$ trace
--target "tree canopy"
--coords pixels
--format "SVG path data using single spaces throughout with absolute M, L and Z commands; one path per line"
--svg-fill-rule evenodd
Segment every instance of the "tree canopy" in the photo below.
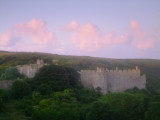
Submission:
M 42 67 L 38 73 L 36 75 L 33 81 L 33 88 L 38 90 L 39 92 L 44 93 L 46 92 L 44 91 L 61 91 L 68 88 L 72 88 L 76 86 L 76 85 L 80 85 L 80 78 L 79 73 L 75 70 L 71 68 L 64 67 L 53 65 L 50 65 Z
M 24 78 L 24 75 L 20 74 L 16 67 L 7 67 L 3 73 L 1 74 L 0 79 L 1 80 L 14 80 Z

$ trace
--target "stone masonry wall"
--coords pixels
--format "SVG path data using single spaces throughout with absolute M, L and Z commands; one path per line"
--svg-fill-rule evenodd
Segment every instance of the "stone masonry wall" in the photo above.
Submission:
M 146 80 L 145 74 L 141 76 L 140 71 L 137 66 L 136 69 L 122 70 L 115 69 L 115 70 L 106 70 L 99 68 L 96 69 L 98 70 L 82 70 L 80 71 L 81 77 L 81 81 L 84 86 L 84 87 L 93 88 L 95 89 L 100 88 L 102 93 L 104 94 L 110 92 L 117 92 L 124 91 L 128 89 L 130 89 L 136 87 L 140 89 L 145 88 Z
M 45 65 L 43 61 L 44 60 L 40 60 L 38 59 L 36 64 L 22 65 L 18 65 L 17 68 L 18 69 L 20 73 L 25 75 L 29 78 L 33 78 L 35 75 L 39 70 L 39 69 Z

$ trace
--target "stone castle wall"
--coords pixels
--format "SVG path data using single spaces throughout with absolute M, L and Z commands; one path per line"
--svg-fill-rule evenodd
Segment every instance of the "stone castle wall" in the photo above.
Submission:
M 140 68 L 139 70 L 137 66 L 136 69 L 122 70 L 117 70 L 119 69 L 112 70 L 97 68 L 97 70 L 82 70 L 80 71 L 81 77 L 81 81 L 84 86 L 89 88 L 93 88 L 95 89 L 100 88 L 102 93 L 104 94 L 110 92 L 117 92 L 124 91 L 128 89 L 130 89 L 136 87 L 140 89 L 145 88 L 146 80 L 145 74 L 141 76 L 140 72 Z
M 43 61 L 44 60 L 40 60 L 38 59 L 36 64 L 22 65 L 18 65 L 17 68 L 18 69 L 20 73 L 25 75 L 29 78 L 33 78 L 35 75 L 39 70 L 39 69 L 45 65 Z

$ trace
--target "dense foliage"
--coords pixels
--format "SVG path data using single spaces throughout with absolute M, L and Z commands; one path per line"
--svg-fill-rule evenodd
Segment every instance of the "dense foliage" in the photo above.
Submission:
M 77 89 L 79 93 L 77 96 L 77 91 L 76 87 L 71 89 L 66 89 L 62 91 L 52 92 L 48 95 L 43 95 L 36 91 L 33 91 L 26 95 L 18 99 L 8 95 L 11 94 L 12 96 L 12 92 L 6 95 L 9 96 L 3 95 L 7 93 L 0 92 L 1 99 L 0 104 L 0 118 L 6 120 L 22 120 L 22 118 L 25 120 L 82 120 L 160 120 L 160 99 L 157 95 L 148 96 L 139 92 L 140 90 L 137 91 L 137 93 L 124 92 L 118 93 L 110 93 L 106 95 L 102 96 L 94 91 L 88 89 L 82 88 Z
M 98 101 L 95 102 L 91 108 L 91 110 L 88 115 L 89 120 L 97 120 L 100 118 L 102 119 L 100 120 L 104 120 L 107 118 L 111 119 L 112 120 L 136 120 L 140 119 L 142 120 L 144 117 L 146 109 L 147 111 L 147 106 L 149 102 L 147 97 L 145 95 L 139 94 L 121 93 L 110 93 L 105 96 L 101 97 Z
M 53 91 L 62 91 L 68 88 L 72 88 L 77 85 L 80 85 L 79 73 L 77 73 L 77 71 L 73 69 L 65 67 L 58 66 L 54 65 L 49 65 L 42 67 L 39 72 L 38 72 L 34 78 L 34 79 L 31 84 L 32 84 L 34 90 L 38 90 L 41 94 L 45 94 L 49 93 Z
M 17 69 L 16 67 L 8 67 L 6 68 L 5 69 L 3 73 L 2 71 L 2 74 L 0 76 L 0 80 L 14 80 L 18 78 L 19 79 L 24 78 L 24 75 L 21 75 Z
M 20 80 L 18 80 L 14 82 L 11 88 L 11 94 L 13 98 L 18 99 L 23 98 L 25 96 L 30 94 L 31 92 L 31 88 L 27 82 Z

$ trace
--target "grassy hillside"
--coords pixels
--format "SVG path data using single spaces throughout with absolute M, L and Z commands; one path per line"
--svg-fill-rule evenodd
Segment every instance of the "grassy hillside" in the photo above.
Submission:
M 39 53 L 19 52 L 10 52 L 0 51 L 0 75 L 4 70 L 5 68 L 9 66 L 13 66 L 21 64 L 24 64 L 35 63 L 35 62 L 37 58 L 41 58 L 45 60 L 44 61 L 50 64 L 54 64 L 62 66 L 66 66 L 71 67 L 77 70 L 86 69 L 95 69 L 97 66 L 102 67 L 106 67 L 109 69 L 115 69 L 115 67 L 118 67 L 120 69 L 121 69 L 135 68 L 135 66 L 140 66 L 138 67 L 142 70 L 142 74 L 146 74 L 147 78 L 147 86 L 149 89 L 153 89 L 159 92 L 160 92 L 160 60 L 148 59 L 119 59 L 103 58 L 84 56 L 70 56 L 53 54 L 45 53 Z

